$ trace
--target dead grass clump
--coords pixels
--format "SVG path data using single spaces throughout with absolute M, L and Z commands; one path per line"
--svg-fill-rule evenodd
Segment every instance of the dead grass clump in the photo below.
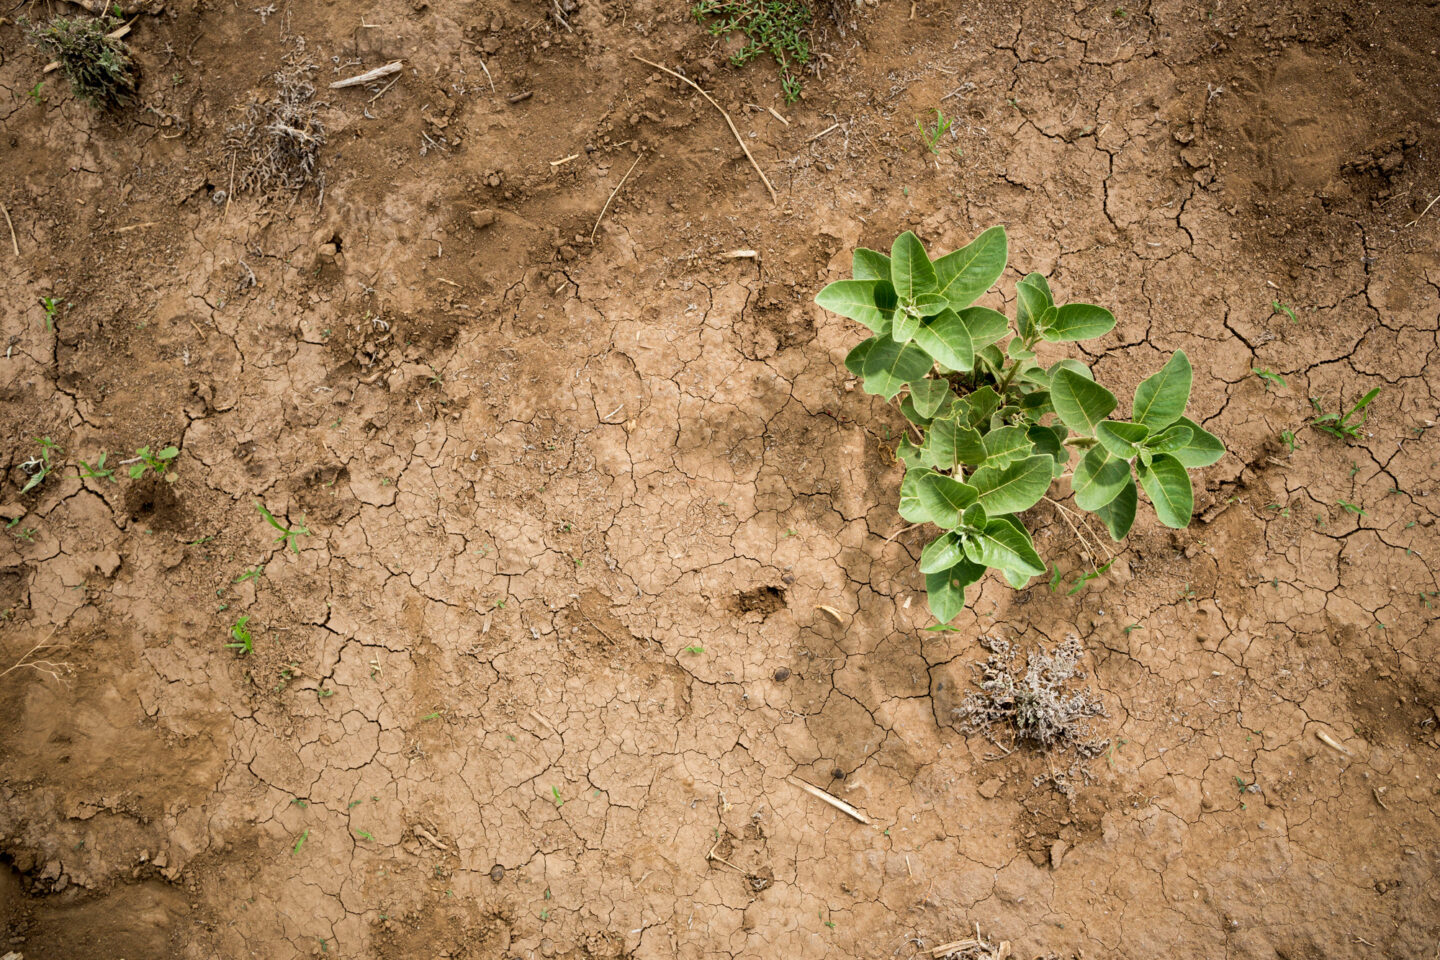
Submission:
M 274 74 L 276 94 L 267 101 L 254 101 L 247 107 L 243 121 L 226 129 L 226 151 L 234 176 L 234 190 L 268 195 L 280 190 L 298 192 L 313 184 L 323 199 L 324 175 L 318 168 L 318 155 L 327 134 L 318 114 L 323 103 L 315 101 L 314 75 L 317 69 L 300 46 L 285 58 L 285 66 Z
M 108 16 L 91 18 L 55 17 L 45 24 L 28 26 L 28 36 L 43 51 L 59 63 L 76 97 L 102 109 L 122 106 L 133 98 L 136 86 L 136 73 L 126 45 L 120 40 L 109 36 L 120 24 L 121 20 Z
M 1009 642 L 996 638 L 981 639 L 989 655 L 979 666 L 981 691 L 970 694 L 953 710 L 962 733 L 981 733 L 1007 754 L 1026 741 L 1044 750 L 1070 755 L 1069 769 L 1037 778 L 1037 784 L 1050 779 L 1061 792 L 1071 797 L 1075 778 L 1089 779 L 1083 764 L 1108 748 L 1109 741 L 1094 738 L 1090 720 L 1106 715 L 1102 700 L 1088 688 L 1074 685 L 1085 676 L 1079 665 L 1084 653 L 1078 637 L 1071 634 L 1050 653 L 1040 644 L 1026 656 L 1022 674 L 1017 662 L 1019 655 Z M 1008 735 L 1008 746 L 996 734 Z

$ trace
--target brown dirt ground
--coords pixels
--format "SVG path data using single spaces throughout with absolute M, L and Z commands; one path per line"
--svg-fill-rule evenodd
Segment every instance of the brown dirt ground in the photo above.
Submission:
M 1420 215 L 1440 187 L 1440 4 L 1309 2 L 882 2 L 821 42 L 824 72 L 787 108 L 767 62 L 736 70 L 680 3 L 581 0 L 561 28 L 538 0 L 285 3 L 264 17 L 249 4 L 172 0 L 133 26 L 143 100 L 117 120 L 99 119 L 50 76 L 38 105 L 27 97 L 44 64 L 13 22 L 0 27 L 0 197 L 14 221 L 18 258 L 0 233 L 0 508 L 0 651 L 6 664 L 49 636 L 70 666 L 63 683 L 24 669 L 0 678 L 0 947 L 33 960 L 133 957 L 907 957 L 982 927 L 1026 957 L 1434 958 L 1440 936 L 1440 633 L 1434 608 L 1440 508 L 1440 207 Z M 1111 305 L 1121 321 L 1092 359 L 1123 393 L 1177 347 L 1196 361 L 1198 416 L 1232 451 L 1204 474 L 1194 526 L 1173 534 L 1146 512 L 1107 575 L 1076 595 L 988 582 L 954 634 L 930 634 L 915 563 L 925 531 L 896 532 L 895 412 L 849 387 L 842 360 L 858 328 L 809 304 L 857 243 L 882 244 L 907 226 L 944 250 L 996 222 L 1009 226 L 1015 268 L 1047 272 L 1059 296 Z M 1082 636 L 1114 743 L 1073 803 L 1035 781 L 1054 760 L 1021 751 L 1001 760 L 953 727 L 984 633 L 1050 642 Z M 323 90 L 325 197 L 229 198 L 224 134 L 299 39 L 329 80 L 405 57 L 394 89 Z M 169 442 L 181 446 L 174 483 L 79 479 L 76 461 Z M 1328 408 L 1381 386 L 1361 442 L 1347 444 L 1304 427 L 1314 396 Z M 780 196 L 773 205 L 714 109 L 631 54 L 686 69 L 727 107 Z M 22 469 L 40 435 L 63 446 L 65 468 L 24 497 Z M 1037 509 L 1041 552 L 1072 572 L 1083 563 L 1066 527 Z M 914 121 L 939 106 L 958 120 L 942 157 L 922 150 Z M 311 528 L 296 554 L 276 546 L 253 501 Z M 876 818 L 867 828 L 799 792 L 792 775 L 828 789 Z M 222 647 L 239 614 L 251 616 L 253 656 Z M 601 205 L 638 155 L 640 161 L 589 243 Z M 38 296 L 65 300 L 52 334 Z

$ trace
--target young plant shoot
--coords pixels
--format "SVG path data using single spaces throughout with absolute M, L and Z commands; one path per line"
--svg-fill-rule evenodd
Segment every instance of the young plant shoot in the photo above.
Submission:
M 1116 325 L 1114 315 L 1100 307 L 1084 303 L 1056 304 L 1045 277 L 1033 272 L 1017 283 L 1016 320 L 974 302 L 995 284 L 1007 266 L 1008 243 L 1003 227 L 990 227 L 966 247 L 932 261 L 916 235 L 907 231 L 894 240 L 890 255 L 862 248 L 853 251 L 853 278 L 828 284 L 815 299 L 821 307 L 861 323 L 874 334 L 851 350 L 844 363 L 869 393 L 896 400 L 918 436 L 901 438 L 895 455 L 907 466 L 897 509 L 906 522 L 933 525 L 939 532 L 921 554 L 930 610 L 945 625 L 963 610 L 967 590 L 993 566 L 1017 589 L 1047 571 L 1019 515 L 1044 498 L 1055 480 L 1068 477 L 1077 507 L 1095 514 L 1117 542 L 1134 523 L 1139 490 L 1143 490 L 1164 525 L 1183 529 L 1190 521 L 1194 498 L 1187 470 L 1210 465 L 1225 453 L 1220 441 L 1184 415 L 1193 379 L 1190 363 L 1181 350 L 1136 389 L 1128 420 L 1115 417 L 1118 401 L 1079 360 L 1064 358 L 1046 368 L 1037 362 L 1036 346 L 1102 337 Z

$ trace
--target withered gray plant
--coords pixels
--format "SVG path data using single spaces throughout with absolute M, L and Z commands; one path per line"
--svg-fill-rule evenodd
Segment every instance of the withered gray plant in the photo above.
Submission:
M 272 76 L 277 91 L 269 100 L 250 103 L 241 122 L 227 128 L 225 144 L 228 164 L 234 171 L 234 187 L 237 192 L 250 192 L 266 195 L 283 190 L 298 192 L 313 184 L 322 200 L 326 178 L 318 168 L 319 151 L 326 141 L 326 131 L 318 112 L 325 104 L 314 99 L 316 66 L 305 53 L 302 40 L 293 52 L 284 57 L 284 66 Z

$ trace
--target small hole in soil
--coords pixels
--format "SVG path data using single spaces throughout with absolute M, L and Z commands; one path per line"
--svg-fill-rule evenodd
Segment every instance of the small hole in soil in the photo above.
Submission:
M 332 235 L 329 242 L 335 246 L 337 253 L 343 251 L 343 242 L 341 237 L 338 232 L 337 232 Z
M 146 524 L 159 529 L 177 529 L 183 524 L 184 512 L 181 502 L 171 485 L 159 480 L 146 480 L 131 486 L 125 494 L 125 508 L 132 521 Z
M 785 606 L 785 589 L 773 586 L 764 586 L 735 594 L 734 605 L 737 612 L 743 614 L 757 612 L 767 617 Z

